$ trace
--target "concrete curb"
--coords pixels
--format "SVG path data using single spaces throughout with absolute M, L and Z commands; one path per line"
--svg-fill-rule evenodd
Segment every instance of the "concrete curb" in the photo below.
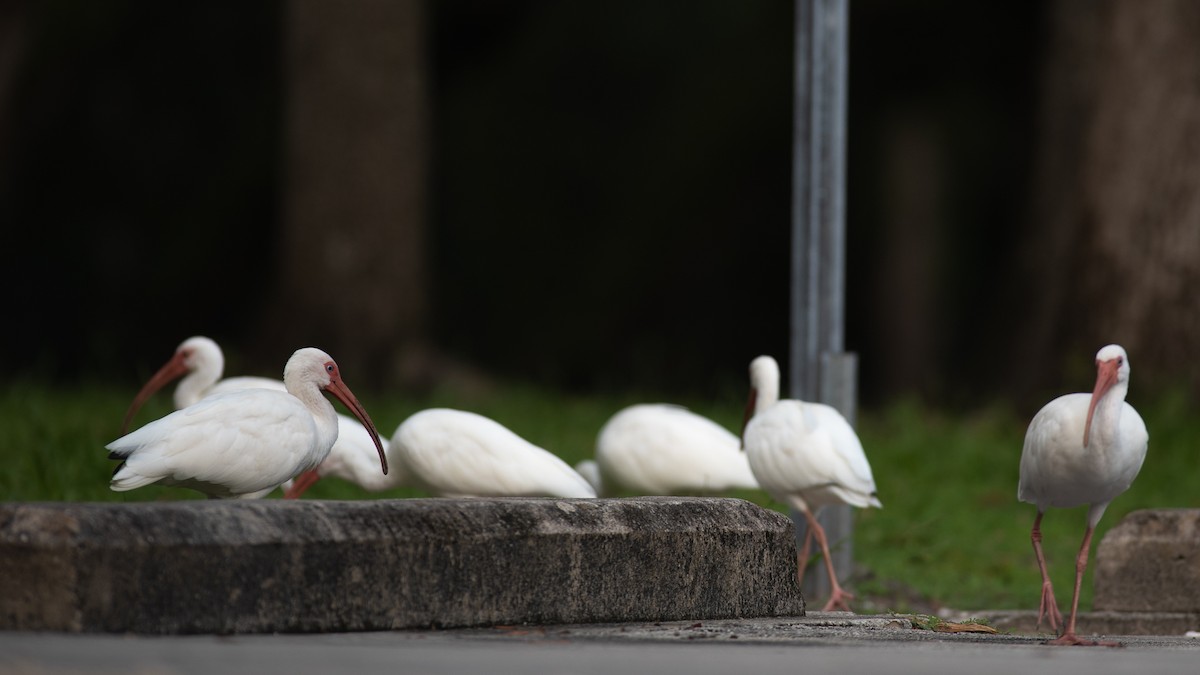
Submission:
M 650 497 L 629 499 L 435 499 L 332 501 L 305 500 L 211 501 L 115 504 L 83 503 L 0 503 L 0 629 L 163 634 L 346 631 L 536 623 L 658 621 L 804 615 L 804 603 L 796 579 L 794 529 L 788 517 L 739 499 Z
M 1200 613 L 1176 612 L 1138 612 L 1092 611 L 1079 613 L 1077 617 L 1077 633 L 1081 635 L 1108 635 L 1183 636 L 1189 631 L 1200 630 Z M 1007 610 L 1003 611 L 977 612 L 971 615 L 988 619 L 991 625 L 999 630 L 1022 634 L 1053 636 L 1052 632 L 1044 622 L 1041 631 L 1037 630 L 1037 610 Z

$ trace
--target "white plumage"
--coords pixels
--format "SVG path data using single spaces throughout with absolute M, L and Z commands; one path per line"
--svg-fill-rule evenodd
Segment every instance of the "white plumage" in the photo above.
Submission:
M 1090 504 L 1084 538 L 1076 562 L 1077 571 L 1071 615 L 1062 635 L 1054 644 L 1110 644 L 1081 640 L 1075 633 L 1075 621 L 1082 576 L 1087 563 L 1092 534 L 1109 503 L 1128 488 L 1140 470 L 1147 451 L 1149 437 L 1145 424 L 1136 410 L 1125 401 L 1128 389 L 1130 366 L 1125 350 L 1118 345 L 1107 345 L 1096 354 L 1097 378 L 1092 394 L 1067 394 L 1050 401 L 1035 416 L 1028 427 L 1021 456 L 1018 500 L 1036 505 L 1037 511 L 1031 537 L 1043 580 L 1038 623 L 1048 617 L 1051 627 L 1057 629 L 1062 620 L 1047 571 L 1041 545 L 1040 522 L 1048 507 L 1065 508 Z
M 803 548 L 799 555 L 801 578 L 803 574 L 811 537 L 815 537 L 821 547 L 833 591 L 825 610 L 841 607 L 849 610 L 846 600 L 854 597 L 840 588 L 834 572 L 825 535 L 815 516 L 822 507 L 834 504 L 846 504 L 858 507 L 881 507 L 871 469 L 858 437 L 851 426 L 837 410 L 824 404 L 779 399 L 779 367 L 771 356 L 759 356 L 750 365 L 751 400 L 746 413 L 754 415 L 747 422 L 744 433 L 744 445 L 750 466 L 761 487 L 775 499 L 804 514 L 809 527 Z
M 496 421 L 473 412 L 444 408 L 433 408 L 417 412 L 400 424 L 390 440 L 389 450 L 404 468 L 413 484 L 435 495 L 488 497 L 493 496 L 542 496 L 572 498 L 596 497 L 596 493 L 588 482 L 558 456 L 529 442 Z
M 327 455 L 338 435 L 337 413 L 321 392 L 328 391 L 349 408 L 377 440 L 379 436 L 365 410 L 342 380 L 337 365 L 329 355 L 317 348 L 297 349 L 284 368 L 285 392 L 268 389 L 244 389 L 211 396 L 152 422 L 106 445 L 111 458 L 123 460 L 114 472 L 111 483 L 113 491 L 126 491 L 154 483 L 192 488 L 214 498 L 259 498 L 299 473 L 317 466 Z M 381 443 L 376 445 L 383 472 L 388 471 Z
M 712 420 L 680 406 L 668 404 L 636 404 L 620 410 L 607 421 L 598 433 L 593 460 L 586 460 L 575 468 L 602 494 L 629 492 L 645 495 L 675 495 L 720 493 L 733 489 L 757 489 L 758 485 L 737 436 Z

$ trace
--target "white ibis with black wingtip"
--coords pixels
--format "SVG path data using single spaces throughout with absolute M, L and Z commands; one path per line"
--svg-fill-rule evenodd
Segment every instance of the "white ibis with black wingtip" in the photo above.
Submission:
M 146 425 L 106 445 L 111 458 L 123 460 L 114 471 L 110 487 L 115 491 L 127 491 L 155 483 L 192 488 L 212 498 L 259 498 L 298 474 L 316 467 L 326 458 L 338 435 L 337 412 L 321 392 L 329 392 L 353 413 L 374 438 L 383 473 L 388 473 L 386 457 L 374 425 L 364 408 L 342 379 L 337 364 L 326 352 L 312 347 L 296 350 L 284 368 L 285 392 L 259 388 L 243 389 L 208 397 Z
M 172 395 L 176 410 L 192 405 L 207 396 L 245 389 L 267 389 L 287 391 L 283 380 L 253 376 L 240 376 L 221 379 L 224 366 L 224 353 L 213 339 L 203 336 L 193 336 L 181 343 L 171 358 L 143 385 L 125 415 L 121 433 L 126 433 L 129 424 L 144 402 L 168 383 L 183 376 Z M 329 453 L 337 470 L 344 472 L 353 470 L 359 483 L 377 483 L 388 478 L 378 471 L 374 442 L 368 430 L 353 417 L 338 413 L 338 439 Z M 288 481 L 282 486 L 286 492 L 293 488 L 292 481 Z M 345 462 L 356 461 L 353 465 L 343 464 L 339 458 L 350 458 Z

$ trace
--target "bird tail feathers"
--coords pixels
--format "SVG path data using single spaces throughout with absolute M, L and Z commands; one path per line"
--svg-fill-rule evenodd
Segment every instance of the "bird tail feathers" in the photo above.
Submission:
M 110 484 L 110 489 L 114 491 L 127 491 L 146 486 L 151 484 L 159 480 L 159 478 L 147 477 L 137 473 L 130 469 L 127 464 L 121 463 L 114 471 Z

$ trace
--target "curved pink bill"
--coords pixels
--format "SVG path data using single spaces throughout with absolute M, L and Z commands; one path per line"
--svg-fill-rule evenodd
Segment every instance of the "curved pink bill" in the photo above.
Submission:
M 1097 378 L 1090 402 L 1087 415 L 1083 443 L 1084 448 L 1088 447 L 1090 436 L 1090 430 L 1095 409 L 1098 402 L 1109 389 L 1116 383 L 1118 376 L 1118 361 L 1114 360 L 1098 362 L 1097 367 L 1098 373 Z
M 284 495 L 283 499 L 297 499 L 321 478 L 316 469 L 313 469 L 302 473 L 294 479 L 292 485 Z
M 147 399 L 168 383 L 188 372 L 185 362 L 185 355 L 181 352 L 177 352 L 172 358 L 157 371 L 151 379 L 146 382 L 136 396 L 126 413 L 121 428 L 121 436 L 125 435 L 134 416 Z
M 341 401 L 363 424 L 370 434 L 377 448 L 382 468 L 383 474 L 387 475 L 388 469 L 386 455 L 376 428 L 371 419 L 361 404 L 350 390 L 339 377 L 334 377 L 325 389 Z

